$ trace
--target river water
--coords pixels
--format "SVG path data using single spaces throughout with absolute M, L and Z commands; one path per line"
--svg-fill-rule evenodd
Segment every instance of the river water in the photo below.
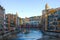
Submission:
M 17 37 L 14 38 L 13 36 L 10 40 L 36 40 L 42 38 L 42 34 L 43 35 L 41 31 L 37 29 L 33 29 L 35 28 L 31 29 L 22 29 L 24 30 L 16 35 Z

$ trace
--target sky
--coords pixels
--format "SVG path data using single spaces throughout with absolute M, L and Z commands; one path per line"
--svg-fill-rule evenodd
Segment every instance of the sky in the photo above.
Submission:
M 42 14 L 42 10 L 44 10 L 46 2 L 47 4 L 48 2 L 48 4 L 51 8 L 55 8 L 60 7 L 60 0 L 0 0 L 0 5 L 4 7 L 5 8 L 5 12 L 6 14 L 9 13 L 16 14 L 17 11 L 19 17 L 25 18 L 26 17 L 37 16 L 41 16 Z

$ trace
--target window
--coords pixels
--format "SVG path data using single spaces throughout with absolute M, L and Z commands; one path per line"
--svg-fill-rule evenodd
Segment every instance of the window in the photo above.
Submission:
M 60 21 L 60 17 L 59 16 L 57 20 Z
M 57 25 L 57 22 L 53 22 L 54 25 Z
M 60 25 L 60 22 L 59 23 Z

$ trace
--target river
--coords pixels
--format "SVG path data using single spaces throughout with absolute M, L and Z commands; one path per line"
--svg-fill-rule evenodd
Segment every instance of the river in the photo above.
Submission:
M 31 28 L 33 29 L 22 29 L 24 30 L 16 35 L 17 37 L 14 38 L 13 36 L 10 40 L 36 40 L 42 38 L 42 34 L 43 35 L 41 31 L 35 28 Z

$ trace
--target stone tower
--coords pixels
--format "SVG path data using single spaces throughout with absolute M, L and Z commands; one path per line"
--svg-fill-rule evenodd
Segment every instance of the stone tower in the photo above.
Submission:
M 18 16 L 18 12 L 16 12 L 16 16 Z
M 50 8 L 48 4 L 49 3 L 46 3 L 45 8 L 45 10 L 48 10 Z

